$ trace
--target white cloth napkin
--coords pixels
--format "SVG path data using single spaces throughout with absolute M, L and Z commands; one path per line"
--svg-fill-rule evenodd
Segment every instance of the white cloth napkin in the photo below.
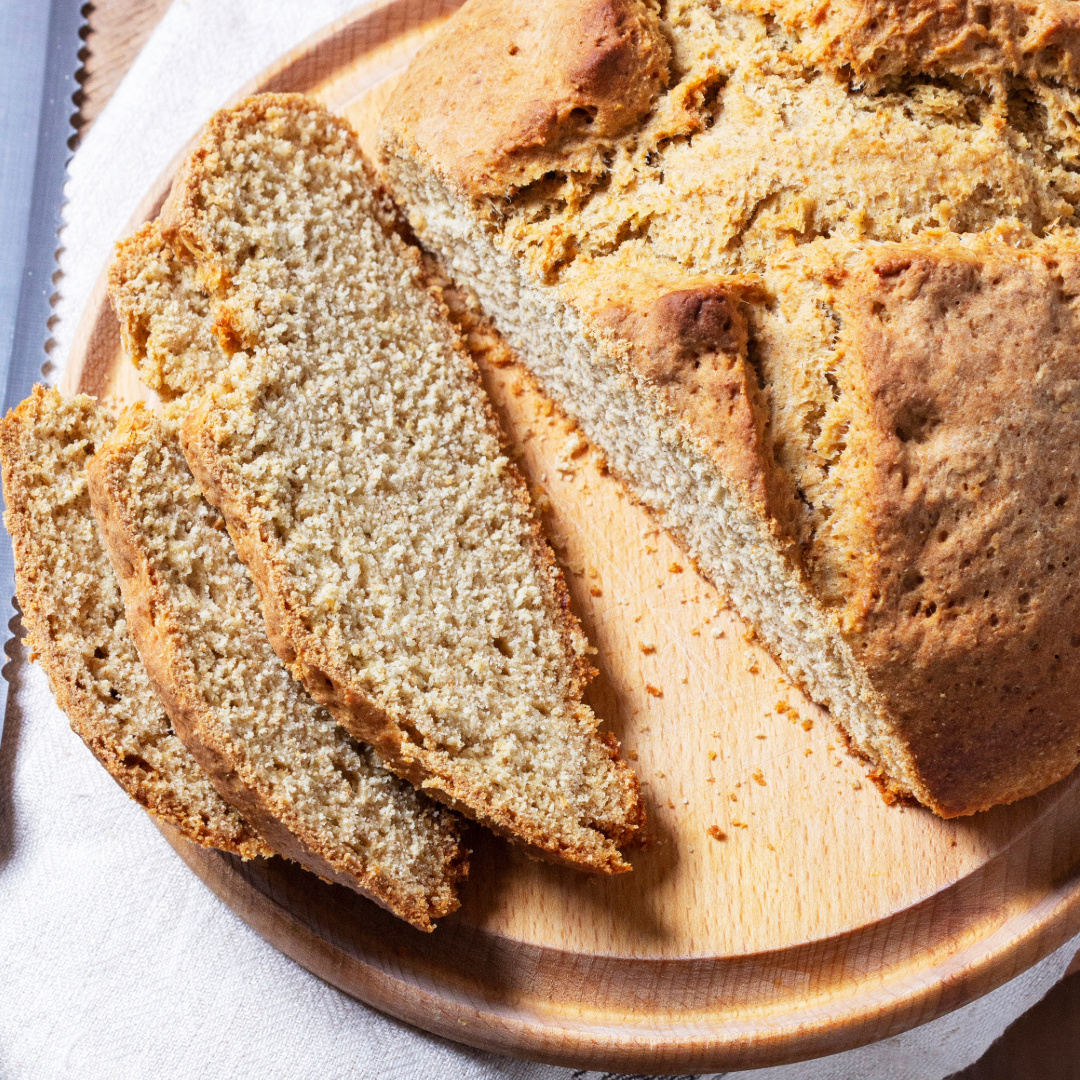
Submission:
M 271 948 L 221 904 L 177 858 L 140 808 L 128 801 L 67 726 L 39 669 L 29 664 L 22 643 L 13 644 L 5 673 L 13 683 L 0 759 L 0 1076 L 14 1080 L 142 1080 L 146 1077 L 323 1080 L 350 1077 L 558 1080 L 595 1075 L 504 1059 L 440 1040 L 376 1013 L 323 983 Z M 53 374 L 62 369 L 78 319 L 95 281 L 142 195 L 213 110 L 277 57 L 356 5 L 349 0 L 176 0 L 79 150 L 71 166 Z M 1007 1025 L 1041 998 L 1061 976 L 1080 945 L 1080 938 L 991 995 L 924 1027 L 860 1050 L 811 1062 L 735 1075 L 768 1080 L 939 1080 L 978 1058 Z

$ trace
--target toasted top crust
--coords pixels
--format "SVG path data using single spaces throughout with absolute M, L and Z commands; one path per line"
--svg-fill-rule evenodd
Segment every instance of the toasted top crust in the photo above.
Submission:
M 739 308 L 739 290 L 719 283 L 704 283 L 659 294 L 642 310 L 612 304 L 600 313 L 601 324 L 609 326 L 617 338 L 627 341 L 641 376 L 658 389 L 672 410 L 695 418 L 697 430 L 708 434 L 719 451 L 730 448 L 728 472 L 743 483 L 757 503 L 766 502 L 761 463 L 761 422 L 753 407 L 753 374 L 746 361 L 747 330 L 745 318 Z
M 472 0 L 454 14 L 443 32 L 420 51 L 405 76 L 406 90 L 397 96 L 386 121 L 410 132 L 432 157 L 448 164 L 447 177 L 471 196 L 504 195 L 508 187 L 522 187 L 552 170 L 576 169 L 596 160 L 603 145 L 636 123 L 648 112 L 668 76 L 669 48 L 659 29 L 656 0 L 557 0 L 539 4 L 526 0 Z M 499 104 L 480 116 L 474 106 L 476 99 Z
M 760 283 L 755 279 L 731 276 L 692 277 L 659 269 L 631 276 L 600 266 L 591 278 L 577 282 L 576 296 L 581 310 L 591 316 L 593 325 L 602 333 L 601 346 L 614 358 L 623 361 L 644 391 L 654 396 L 657 408 L 688 428 L 698 446 L 715 460 L 768 520 L 777 524 L 777 536 L 789 540 L 794 488 L 785 474 L 769 465 L 766 452 L 767 411 L 756 373 L 748 361 L 747 303 L 760 297 Z
M 1056 80 L 1074 88 L 1080 79 L 1080 12 L 1071 0 L 830 0 L 735 0 L 735 6 L 775 18 L 795 36 L 798 54 L 809 63 L 840 70 L 846 68 L 870 86 L 880 87 L 888 77 L 907 74 L 956 75 L 972 77 L 986 88 L 1008 76 Z

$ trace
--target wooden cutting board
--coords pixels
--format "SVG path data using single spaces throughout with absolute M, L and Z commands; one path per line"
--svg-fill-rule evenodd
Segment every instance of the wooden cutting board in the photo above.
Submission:
M 600 670 L 588 700 L 622 743 L 645 791 L 652 843 L 631 855 L 634 873 L 603 880 L 532 862 L 508 844 L 475 828 L 471 877 L 462 890 L 462 909 L 424 936 L 341 887 L 330 886 L 281 859 L 248 862 L 196 847 L 162 826 L 175 850 L 218 896 L 274 946 L 345 992 L 429 1031 L 485 1049 L 560 1064 L 652 1073 L 750 1068 L 837 1052 L 906 1030 L 965 1004 L 1018 974 L 1080 931 L 1080 778 L 1074 776 L 1032 799 L 967 819 L 943 822 L 917 806 L 885 806 L 859 763 L 846 755 L 828 716 L 790 687 L 714 588 L 695 574 L 682 554 L 602 468 L 594 452 L 518 366 L 484 365 L 484 376 L 520 464 L 530 480 Z M 457 5 L 455 0 L 389 0 L 332 26 L 270 69 L 245 90 L 306 91 L 351 119 L 369 151 L 381 106 L 411 55 Z M 85 313 L 61 388 L 130 400 L 151 398 L 121 353 L 117 325 L 106 300 L 104 272 Z M 147 195 L 131 228 L 158 212 L 174 168 Z

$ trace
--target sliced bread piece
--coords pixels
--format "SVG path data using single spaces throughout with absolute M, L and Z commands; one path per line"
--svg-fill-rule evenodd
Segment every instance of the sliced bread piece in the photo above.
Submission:
M 193 254 L 213 299 L 217 337 L 239 353 L 183 427 L 187 461 L 210 500 L 222 510 L 240 554 L 260 588 L 271 642 L 296 675 L 352 734 L 372 744 L 393 770 L 541 856 L 595 871 L 628 870 L 618 847 L 633 840 L 644 823 L 638 783 L 581 697 L 589 673 L 584 636 L 568 608 L 567 591 L 532 512 L 524 482 L 501 454 L 498 430 L 475 370 L 439 304 L 420 279 L 418 255 L 383 225 L 374 185 L 349 126 L 303 97 L 265 95 L 215 116 L 178 178 L 161 217 L 161 232 L 177 251 Z
M 14 545 L 17 592 L 31 655 L 45 670 L 58 702 L 76 732 L 119 785 L 155 817 L 176 827 L 187 839 L 246 857 L 274 854 L 250 825 L 221 798 L 200 766 L 173 731 L 168 715 L 153 689 L 128 632 L 121 595 L 92 514 L 85 469 L 88 460 L 112 429 L 112 418 L 85 394 L 65 401 L 55 390 L 39 387 L 0 423 L 0 457 L 6 506 L 5 523 Z
M 132 636 L 178 732 L 221 792 L 280 852 L 314 872 L 369 897 L 422 930 L 433 930 L 433 919 L 456 909 L 455 884 L 468 871 L 455 816 L 386 770 L 370 748 L 358 745 L 292 678 L 268 643 L 257 591 L 235 551 L 218 513 L 204 501 L 178 446 L 142 404 L 127 409 L 88 467 L 92 503 L 109 553 L 119 577 Z

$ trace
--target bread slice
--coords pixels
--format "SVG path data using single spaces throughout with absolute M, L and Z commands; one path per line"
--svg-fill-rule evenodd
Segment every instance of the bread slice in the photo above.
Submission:
M 875 93 L 907 75 L 924 75 L 946 80 L 961 74 L 972 88 L 985 89 L 1020 75 L 1022 82 L 1015 88 L 1022 93 L 1032 83 L 1061 88 L 1075 87 L 1080 81 L 1080 16 L 1069 4 L 1039 0 L 979 0 L 978 5 L 944 0 L 885 4 L 872 0 L 738 0 L 732 5 L 774 19 L 802 61 L 817 68 L 853 73 L 859 83 Z
M 132 636 L 179 734 L 221 792 L 283 854 L 316 873 L 371 898 L 422 930 L 433 930 L 433 919 L 456 909 L 455 884 L 468 870 L 454 815 L 387 771 L 368 747 L 358 746 L 288 673 L 268 643 L 257 591 L 235 551 L 219 515 L 203 500 L 179 448 L 142 404 L 125 409 L 113 434 L 101 445 L 88 467 L 92 504 L 121 586 Z
M 846 0 L 807 5 L 800 0 L 557 0 L 549 4 L 469 0 L 417 55 L 383 114 L 380 153 L 386 179 L 420 237 L 478 299 L 542 383 L 757 630 L 792 679 L 829 708 L 890 797 L 910 795 L 947 817 L 1026 797 L 1068 774 L 1080 759 L 1080 709 L 1070 688 L 1080 675 L 1080 590 L 1075 587 L 1080 500 L 1076 290 L 1080 143 L 1070 114 L 1079 85 L 1066 46 L 1080 27 L 1074 5 L 1057 5 L 1046 19 L 1018 4 L 885 6 Z
M 294 673 L 354 736 L 372 744 L 389 767 L 442 800 L 549 859 L 612 873 L 629 868 L 618 849 L 636 837 L 644 821 L 638 783 L 581 697 L 589 673 L 584 636 L 568 608 L 567 591 L 534 517 L 524 483 L 500 451 L 498 430 L 474 366 L 418 272 L 418 255 L 384 226 L 375 187 L 349 127 L 304 97 L 265 95 L 215 116 L 178 178 L 160 219 L 162 234 L 176 251 L 192 256 L 214 299 L 214 331 L 235 355 L 213 388 L 183 424 L 183 447 L 192 471 L 224 519 L 262 594 L 269 638 Z
M 120 593 L 91 512 L 85 466 L 112 429 L 112 417 L 85 394 L 64 401 L 54 389 L 39 387 L 0 423 L 0 457 L 6 506 L 5 523 L 14 545 L 17 592 L 31 655 L 45 670 L 58 702 L 76 732 L 119 785 L 156 818 L 171 824 L 190 840 L 248 858 L 274 854 L 253 828 L 220 797 L 199 765 L 176 735 L 130 638 Z

